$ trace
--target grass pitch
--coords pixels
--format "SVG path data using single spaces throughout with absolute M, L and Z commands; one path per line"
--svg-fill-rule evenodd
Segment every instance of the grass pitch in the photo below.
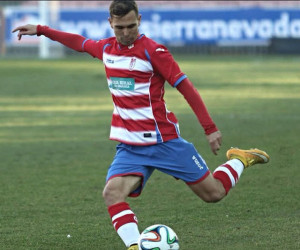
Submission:
M 179 237 L 182 250 L 221 249 L 299 249 L 300 218 L 299 193 L 300 77 L 300 57 L 258 56 L 254 57 L 202 56 L 175 56 L 182 69 L 197 87 L 223 136 L 223 145 L 217 157 L 211 153 L 202 130 L 189 106 L 176 90 L 166 85 L 166 98 L 168 109 L 174 111 L 180 122 L 182 137 L 194 143 L 212 170 L 225 161 L 225 152 L 232 146 L 243 148 L 259 147 L 271 155 L 270 163 L 262 166 L 258 165 L 244 172 L 239 182 L 226 198 L 216 204 L 207 204 L 198 199 L 185 184 L 159 172 L 154 172 L 140 198 L 127 199 L 138 217 L 141 230 L 152 224 L 161 223 L 172 227 Z M 101 197 L 107 169 L 114 155 L 116 143 L 108 140 L 111 114 L 113 108 L 106 82 L 102 63 L 91 58 L 80 57 L 71 59 L 42 61 L 38 60 L 0 60 L 0 163 L 0 249 L 126 249 L 113 229 L 105 206 Z

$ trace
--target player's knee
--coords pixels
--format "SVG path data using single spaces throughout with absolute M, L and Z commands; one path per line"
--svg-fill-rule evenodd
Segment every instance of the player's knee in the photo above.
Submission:
M 105 187 L 102 192 L 102 197 L 105 201 L 109 198 L 110 194 L 110 191 Z
M 202 197 L 201 196 L 202 200 L 203 200 L 208 203 L 215 203 L 221 200 L 224 196 L 224 194 L 218 191 L 212 191 L 214 192 L 210 192 L 206 194 Z
M 106 185 L 102 193 L 102 196 L 104 200 L 106 205 L 108 206 L 116 203 L 121 201 L 122 199 L 120 190 L 118 190 L 114 187 L 112 187 L 108 185 Z

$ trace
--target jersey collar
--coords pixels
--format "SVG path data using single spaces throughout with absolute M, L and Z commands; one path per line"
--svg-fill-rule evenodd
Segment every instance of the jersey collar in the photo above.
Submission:
M 130 45 L 129 46 L 123 45 L 119 43 L 118 42 L 118 46 L 119 50 L 130 49 L 134 48 L 134 47 L 141 38 L 144 37 L 144 34 L 139 34 L 136 40 Z

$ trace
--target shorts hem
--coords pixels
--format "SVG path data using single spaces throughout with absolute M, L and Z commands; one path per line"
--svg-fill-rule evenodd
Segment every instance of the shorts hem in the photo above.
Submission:
M 187 185 L 193 185 L 198 183 L 204 180 L 205 178 L 209 176 L 210 172 L 209 169 L 201 178 L 195 181 L 191 182 L 186 182 Z

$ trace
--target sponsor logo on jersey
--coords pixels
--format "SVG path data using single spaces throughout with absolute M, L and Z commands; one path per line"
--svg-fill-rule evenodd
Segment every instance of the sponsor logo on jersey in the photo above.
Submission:
M 114 60 L 107 58 L 106 61 L 106 63 L 110 64 L 114 64 Z
M 111 77 L 110 79 L 111 81 L 111 85 L 110 83 L 109 87 L 116 90 L 121 90 L 134 91 L 135 83 L 135 82 L 134 78 L 127 78 Z

